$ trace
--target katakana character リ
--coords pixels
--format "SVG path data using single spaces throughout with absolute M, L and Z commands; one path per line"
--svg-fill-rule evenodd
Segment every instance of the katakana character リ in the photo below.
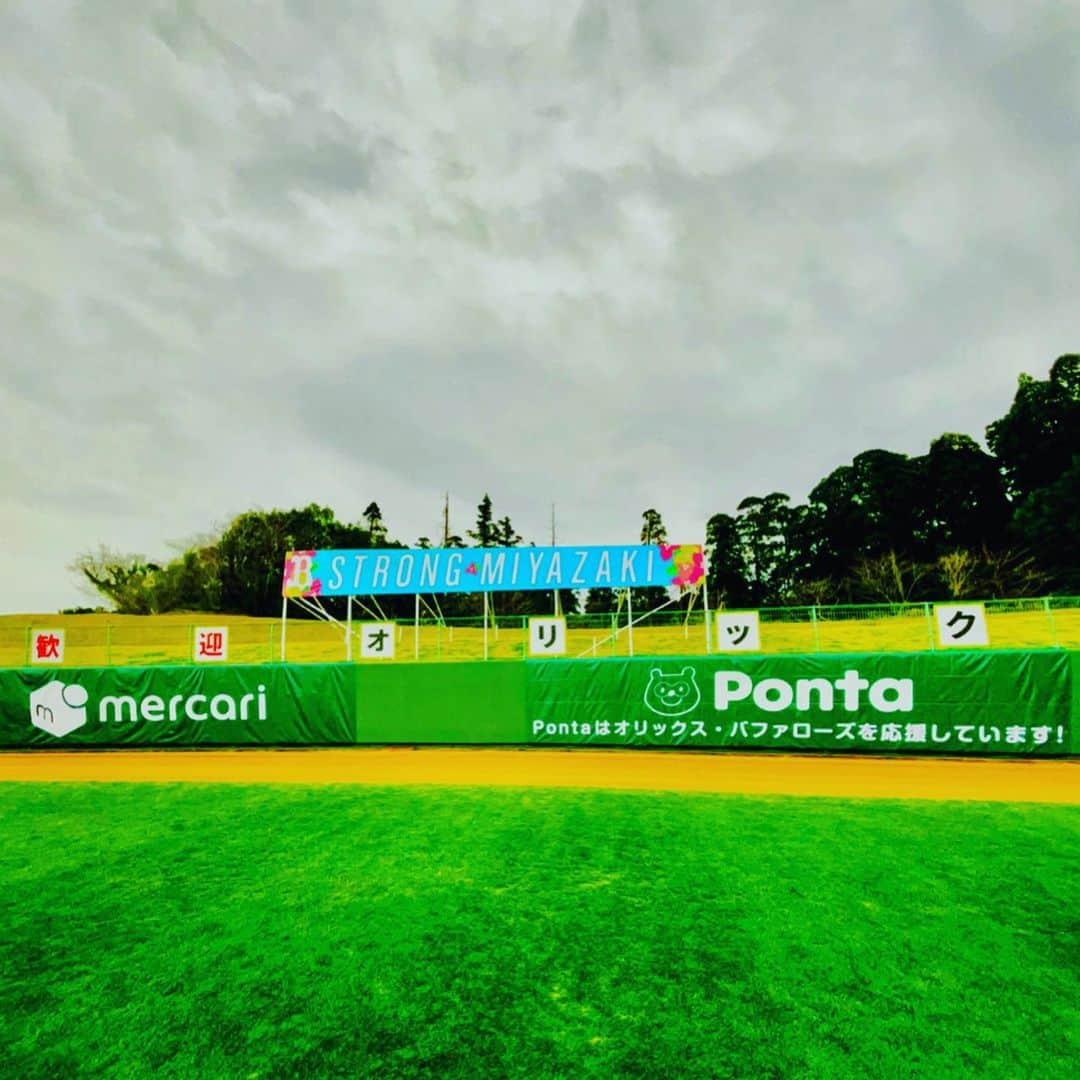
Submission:
M 959 640 L 969 633 L 976 620 L 976 615 L 957 610 L 953 616 L 945 625 L 951 629 L 957 622 L 964 624 L 961 629 L 956 630 L 952 635 L 953 640 Z
M 537 636 L 539 647 L 546 649 L 550 649 L 555 643 L 558 633 L 558 627 L 554 622 L 547 624 L 537 624 Z M 545 641 L 545 631 L 549 632 L 547 639 Z
M 634 721 L 634 737 L 645 737 L 648 733 L 648 721 Z
M 1025 726 L 1010 726 L 1006 728 L 1006 735 L 1005 742 L 1011 744 L 1021 744 L 1026 741 L 1027 729 Z
M 979 739 L 981 743 L 999 742 L 1001 738 L 1001 733 L 999 728 L 995 727 L 986 727 L 979 725 Z

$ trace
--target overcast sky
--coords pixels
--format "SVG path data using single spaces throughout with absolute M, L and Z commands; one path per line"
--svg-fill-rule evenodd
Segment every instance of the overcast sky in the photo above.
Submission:
M 871 446 L 919 454 L 943 430 L 976 434 L 1008 408 L 1021 370 L 1044 377 L 1053 358 L 1080 345 L 1080 3 L 1025 0 L 846 5 L 787 0 L 630 0 L 303 2 L 14 2 L 0 4 L 0 522 L 9 572 L 0 577 L 0 611 L 47 611 L 86 600 L 66 565 L 97 544 L 159 557 L 243 510 L 323 503 L 351 521 L 376 499 L 395 538 L 438 537 L 443 492 L 450 492 L 454 530 L 468 529 L 484 491 L 528 539 L 546 541 L 554 501 L 561 543 L 636 542 L 642 509 L 659 508 L 674 540 L 698 540 L 708 516 L 775 489 L 800 499 L 830 470 Z

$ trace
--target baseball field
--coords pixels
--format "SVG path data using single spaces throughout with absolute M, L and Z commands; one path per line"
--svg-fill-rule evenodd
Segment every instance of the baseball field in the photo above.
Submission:
M 1080 1053 L 1078 884 L 1080 813 L 1076 765 L 1069 762 L 856 761 L 652 753 L 347 750 L 343 751 L 0 754 L 0 795 L 0 1074 L 13 1076 L 718 1077 L 1067 1077 Z

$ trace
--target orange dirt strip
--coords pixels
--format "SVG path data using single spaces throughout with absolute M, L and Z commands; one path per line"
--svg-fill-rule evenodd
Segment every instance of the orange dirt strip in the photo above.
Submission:
M 873 798 L 1008 801 L 1080 804 L 1080 762 L 863 758 L 586 750 L 406 748 L 297 750 L 205 750 L 0 753 L 0 782 L 146 782 L 351 784 L 392 785 L 529 786 Z

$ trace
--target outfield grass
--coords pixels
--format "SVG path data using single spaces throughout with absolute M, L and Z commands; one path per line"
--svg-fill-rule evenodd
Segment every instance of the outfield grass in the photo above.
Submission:
M 269 1076 L 760 1077 L 1066 1077 L 1080 1052 L 1077 1003 L 1079 810 L 1039 806 L 772 799 L 574 791 L 0 784 L 0 1073 L 6 1076 L 131 1075 Z

